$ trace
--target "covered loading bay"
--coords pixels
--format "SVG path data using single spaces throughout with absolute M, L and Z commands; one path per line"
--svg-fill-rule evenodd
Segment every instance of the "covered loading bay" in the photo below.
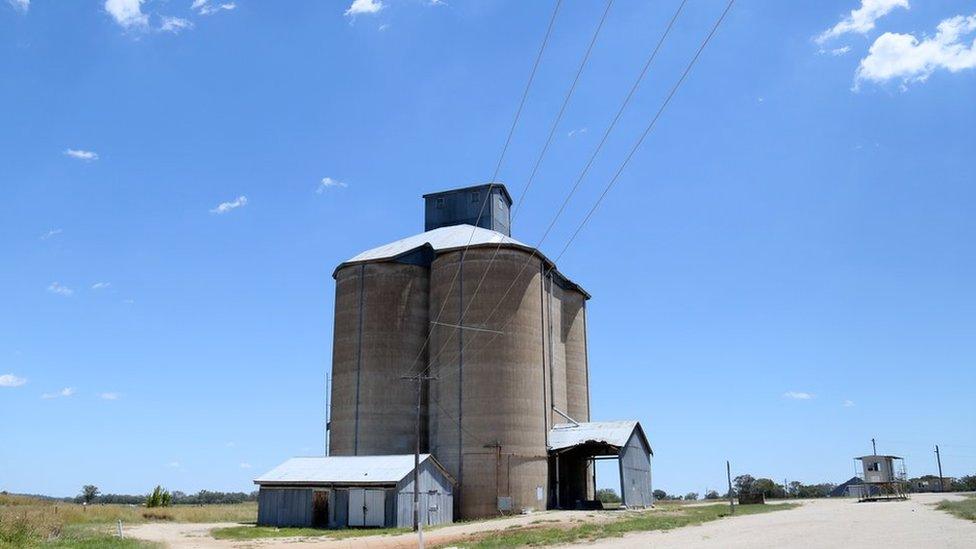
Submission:
M 648 507 L 653 504 L 651 473 L 651 459 L 653 452 L 638 421 L 618 421 L 614 422 L 589 422 L 557 425 L 549 432 L 550 494 L 550 508 L 572 509 L 582 507 L 589 499 L 590 487 L 594 481 L 590 476 L 595 469 L 593 461 L 605 459 L 617 460 L 619 465 L 620 493 L 623 505 L 630 508 Z
M 259 486 L 258 505 L 258 524 L 269 526 L 340 528 L 347 527 L 410 527 L 413 519 L 413 455 L 391 456 L 346 456 L 293 458 L 253 481 Z M 420 456 L 420 519 L 426 526 L 453 522 L 453 494 L 454 480 L 432 456 L 425 454 Z

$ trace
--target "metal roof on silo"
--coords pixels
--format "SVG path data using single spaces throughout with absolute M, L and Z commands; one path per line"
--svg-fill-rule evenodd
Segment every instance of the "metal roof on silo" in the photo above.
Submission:
M 471 247 L 498 245 L 505 247 L 521 249 L 537 254 L 547 267 L 553 267 L 553 273 L 570 287 L 579 291 L 589 300 L 590 295 L 578 285 L 554 268 L 554 263 L 538 250 L 520 241 L 496 231 L 466 224 L 460 224 L 438 228 L 392 242 L 363 252 L 339 264 L 333 273 L 334 278 L 339 269 L 351 265 L 373 262 L 392 261 L 424 248 L 428 248 L 436 254 Z
M 412 473 L 414 466 L 414 454 L 405 455 L 298 457 L 290 459 L 254 480 L 254 484 L 305 484 L 336 483 L 357 484 L 380 483 L 384 484 L 397 483 Z M 431 460 L 450 478 L 441 465 L 429 454 L 420 454 L 420 463 Z

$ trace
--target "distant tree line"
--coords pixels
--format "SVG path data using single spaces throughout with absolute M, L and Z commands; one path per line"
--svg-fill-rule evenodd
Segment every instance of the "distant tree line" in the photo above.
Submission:
M 193 495 L 178 491 L 169 492 L 158 486 L 147 495 L 107 494 L 101 494 L 98 488 L 93 485 L 85 485 L 77 496 L 64 498 L 52 498 L 40 496 L 46 499 L 84 504 L 120 504 L 157 506 L 180 505 L 233 504 L 257 500 L 257 490 L 249 493 L 241 492 L 226 492 L 202 490 Z

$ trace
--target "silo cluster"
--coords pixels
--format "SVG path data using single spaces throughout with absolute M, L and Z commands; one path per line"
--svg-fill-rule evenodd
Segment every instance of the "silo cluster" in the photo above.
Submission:
M 421 451 L 432 453 L 458 482 L 454 500 L 457 518 L 487 517 L 502 512 L 555 507 L 558 490 L 549 453 L 549 430 L 556 424 L 589 421 L 585 291 L 558 272 L 546 256 L 509 236 L 511 200 L 503 185 L 491 184 L 426 195 L 425 232 L 365 252 L 337 266 L 329 447 L 331 455 L 394 455 L 414 452 L 416 421 L 416 384 L 401 377 L 424 372 L 433 377 L 423 385 Z M 575 492 L 593 496 L 592 470 L 584 465 L 561 481 L 579 484 Z

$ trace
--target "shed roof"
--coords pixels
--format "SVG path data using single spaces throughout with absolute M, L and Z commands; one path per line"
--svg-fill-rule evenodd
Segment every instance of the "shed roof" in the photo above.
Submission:
M 862 460 L 866 459 L 879 458 L 902 459 L 904 458 L 894 455 L 866 455 L 864 456 L 857 457 L 854 459 Z
M 324 484 L 333 483 L 356 484 L 386 484 L 397 483 L 413 472 L 414 454 L 406 455 L 297 457 L 290 459 L 254 480 L 254 484 Z M 440 464 L 429 454 L 420 454 L 420 463 L 431 460 L 447 477 L 453 481 Z
M 555 264 L 539 251 L 520 241 L 496 231 L 467 224 L 459 224 L 434 229 L 367 250 L 343 262 L 336 267 L 333 276 L 342 268 L 351 265 L 374 262 L 392 261 L 418 250 L 427 247 L 435 253 L 442 253 L 467 247 L 496 246 L 500 244 L 505 247 L 510 247 L 536 253 L 545 265 L 554 268 L 554 274 L 572 288 L 582 292 L 587 299 L 591 296 L 578 285 L 567 278 L 555 269 Z
M 576 424 L 563 424 L 555 425 L 549 432 L 549 445 L 552 450 L 564 449 L 591 443 L 605 444 L 617 447 L 624 447 L 636 429 L 642 440 L 653 456 L 653 451 L 639 422 L 635 420 L 627 421 L 595 422 L 583 422 Z

